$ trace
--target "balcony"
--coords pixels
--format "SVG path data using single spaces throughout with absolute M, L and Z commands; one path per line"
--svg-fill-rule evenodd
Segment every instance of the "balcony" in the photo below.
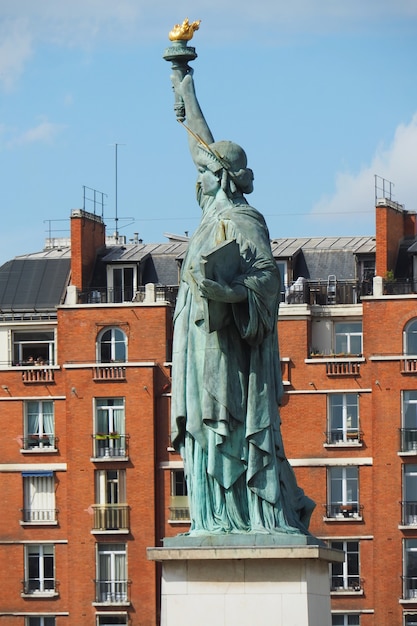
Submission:
M 417 374 L 417 357 L 412 357 L 414 358 L 405 358 L 401 360 L 401 373 L 404 374 Z
M 327 280 L 319 281 L 311 281 L 306 279 L 304 282 L 297 281 L 286 286 L 283 296 L 283 300 L 288 304 L 330 305 L 351 304 L 356 304 L 360 302 L 362 296 L 372 295 L 372 281 L 339 280 L 330 286 Z
M 356 429 L 336 429 L 325 432 L 326 440 L 326 445 L 345 446 L 351 446 L 358 445 L 362 444 L 363 436 L 363 432 Z
M 95 580 L 95 603 L 117 605 L 130 603 L 128 593 L 130 581 L 126 580 Z
M 50 367 L 40 366 L 35 368 L 25 369 L 22 370 L 22 379 L 23 383 L 28 384 L 54 383 L 54 369 Z
M 30 434 L 22 439 L 22 444 L 23 450 L 27 451 L 42 452 L 48 452 L 56 450 L 56 445 L 58 442 L 58 438 L 53 435 L 49 435 L 45 434 L 41 435 L 37 434 Z
M 23 518 L 22 523 L 25 524 L 43 525 L 52 524 L 56 524 L 57 518 L 57 509 L 22 509 L 22 514 Z
M 350 502 L 345 504 L 341 503 L 335 503 L 327 504 L 323 505 L 325 509 L 325 515 L 326 519 L 331 520 L 336 520 L 343 521 L 348 520 L 357 521 L 362 519 L 362 514 L 363 506 L 355 502 Z
M 171 496 L 169 511 L 169 522 L 190 522 L 189 501 L 187 496 Z
M 350 576 L 337 575 L 331 577 L 331 592 L 344 593 L 358 593 L 362 592 L 361 579 L 354 575 Z
M 127 460 L 128 454 L 128 443 L 129 435 L 114 433 L 97 433 L 93 435 L 93 455 L 94 459 L 105 460 Z
M 404 428 L 400 430 L 400 452 L 417 454 L 417 429 Z
M 45 597 L 49 597 L 58 595 L 58 588 L 59 584 L 57 580 L 53 579 L 43 578 L 44 579 L 36 578 L 29 578 L 29 579 L 22 581 L 22 588 L 21 595 L 25 597 L 31 597 L 36 596 Z
M 93 505 L 93 510 L 94 514 L 93 519 L 93 532 L 98 531 L 98 532 L 115 531 L 129 531 L 129 507 L 125 504 L 110 504 L 106 505 Z
M 102 381 L 108 382 L 109 381 L 126 381 L 126 367 L 122 366 L 114 365 L 107 365 L 98 365 L 93 368 L 93 380 L 97 382 Z
M 407 600 L 417 602 L 417 577 L 403 576 L 403 600 Z
M 168 302 L 175 304 L 178 292 L 178 286 L 170 286 L 152 285 L 152 290 L 146 288 L 146 286 L 140 286 L 134 291 L 130 288 L 124 290 L 120 289 L 113 289 L 105 287 L 97 288 L 82 292 L 78 296 L 78 304 L 92 304 L 90 305 L 104 304 L 138 302 L 138 303 L 147 301 L 160 302 Z
M 404 526 L 413 527 L 413 528 L 417 527 L 417 501 L 401 501 L 401 509 L 402 513 L 401 518 L 401 525 Z

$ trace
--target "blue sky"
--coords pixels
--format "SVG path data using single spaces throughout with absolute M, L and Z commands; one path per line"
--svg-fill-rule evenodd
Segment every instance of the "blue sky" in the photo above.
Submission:
M 43 249 L 45 236 L 67 236 L 71 209 L 83 207 L 83 185 L 105 193 L 104 217 L 110 234 L 115 229 L 115 142 L 118 146 L 117 207 L 120 233 L 130 239 L 136 231 L 145 242 L 165 241 L 164 233 L 191 234 L 198 224 L 200 210 L 195 200 L 195 171 L 189 155 L 185 133 L 174 118 L 169 65 L 162 58 L 172 26 L 186 17 L 203 20 L 192 42 L 199 56 L 193 64 L 199 100 L 216 140 L 231 139 L 244 147 L 255 176 L 255 191 L 247 200 L 265 215 L 272 237 L 351 235 L 374 235 L 374 174 L 394 182 L 393 199 L 417 212 L 417 3 L 413 0 L 292 0 L 259 0 L 254 4 L 235 0 L 200 0 L 171 2 L 161 0 L 0 0 L 0 152 L 1 202 L 0 263 L 21 254 Z

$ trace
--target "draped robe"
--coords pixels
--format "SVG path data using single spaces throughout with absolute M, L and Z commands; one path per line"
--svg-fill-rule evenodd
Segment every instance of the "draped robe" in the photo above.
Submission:
M 280 276 L 271 251 L 268 231 L 262 215 L 243 201 L 220 203 L 211 198 L 203 212 L 201 223 L 191 239 L 182 268 L 178 298 L 174 318 L 171 431 L 173 445 L 183 456 L 190 505 L 191 533 L 246 532 L 281 532 L 306 533 L 314 503 L 308 499 L 297 485 L 293 471 L 285 456 L 281 435 L 278 407 L 283 392 L 278 348 L 277 329 L 278 306 L 280 297 Z M 236 239 L 240 255 L 240 267 L 230 286 L 243 285 L 248 293 L 246 301 L 227 305 L 230 309 L 229 322 L 217 331 L 207 332 L 206 306 L 197 286 L 202 279 L 201 259 L 221 242 Z

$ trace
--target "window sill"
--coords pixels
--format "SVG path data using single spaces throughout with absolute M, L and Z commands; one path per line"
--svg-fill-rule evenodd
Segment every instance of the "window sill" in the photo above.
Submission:
M 124 601 L 117 601 L 119 602 L 113 601 L 108 601 L 98 602 L 94 601 L 92 602 L 92 606 L 97 607 L 101 607 L 116 606 L 121 607 L 121 606 L 125 607 L 129 607 L 131 605 L 130 601 L 126 600 Z
M 333 597 L 337 597 L 341 595 L 348 596 L 361 596 L 365 595 L 363 589 L 356 590 L 347 588 L 342 588 L 335 590 L 331 590 L 330 595 Z
M 110 462 L 125 462 L 129 461 L 129 457 L 127 456 L 104 456 L 102 457 L 90 457 L 90 461 L 95 463 Z
M 26 521 L 20 520 L 19 523 L 22 526 L 32 526 L 36 527 L 41 526 L 55 526 L 59 525 L 57 520 L 43 521 Z
M 46 448 L 34 447 L 35 448 L 27 449 L 20 449 L 20 453 L 23 454 L 54 454 L 58 453 L 58 449 L 49 447 L 50 448 Z
M 398 529 L 401 530 L 411 530 L 415 531 L 417 528 L 417 522 L 415 523 L 406 524 L 402 525 L 398 525 Z
M 103 535 L 110 534 L 114 535 L 119 534 L 129 534 L 131 529 L 93 529 L 89 532 L 94 535 Z
M 417 449 L 415 450 L 401 451 L 396 454 L 401 457 L 405 457 L 416 456 L 417 454 Z
M 415 604 L 417 603 L 417 597 L 413 597 L 415 598 L 401 598 L 399 599 L 399 603 L 404 605 Z
M 323 517 L 323 521 L 326 522 L 334 523 L 346 522 L 350 523 L 355 522 L 361 522 L 363 521 L 363 517 L 358 515 L 359 516 L 354 516 L 346 517 L 342 515 L 341 516 L 335 517 Z
M 191 523 L 191 519 L 177 520 L 172 519 L 168 519 L 167 522 L 171 525 L 188 525 Z
M 363 448 L 363 443 L 359 441 L 354 441 L 350 442 L 340 441 L 342 442 L 332 443 L 325 443 L 324 442 L 323 447 L 327 449 L 331 449 L 338 448 L 336 449 L 345 448 Z
M 25 593 L 21 593 L 21 597 L 24 598 L 30 598 L 28 599 L 37 598 L 52 598 L 59 597 L 59 593 L 57 591 L 53 591 L 49 592 L 47 591 L 41 592 L 37 591 L 39 592 Z

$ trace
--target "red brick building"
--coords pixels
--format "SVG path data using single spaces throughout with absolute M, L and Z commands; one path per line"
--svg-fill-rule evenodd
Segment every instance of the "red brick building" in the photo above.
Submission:
M 187 499 L 180 457 L 170 448 L 169 427 L 170 366 L 173 303 L 186 241 L 176 240 L 154 245 L 106 239 L 103 219 L 84 211 L 71 213 L 71 245 L 19 257 L 0 267 L 0 400 L 2 444 L 0 478 L 3 506 L 0 518 L 0 553 L 1 563 L 0 626 L 154 625 L 158 624 L 159 572 L 155 564 L 146 560 L 146 547 L 160 544 L 162 537 L 186 530 L 188 517 Z M 310 530 L 346 552 L 345 564 L 334 565 L 330 574 L 334 626 L 416 626 L 417 620 L 417 326 L 415 214 L 384 198 L 376 206 L 376 237 L 357 237 L 272 240 L 271 245 L 283 278 L 279 326 L 281 362 L 286 393 L 281 411 L 285 450 L 306 493 L 317 502 Z

